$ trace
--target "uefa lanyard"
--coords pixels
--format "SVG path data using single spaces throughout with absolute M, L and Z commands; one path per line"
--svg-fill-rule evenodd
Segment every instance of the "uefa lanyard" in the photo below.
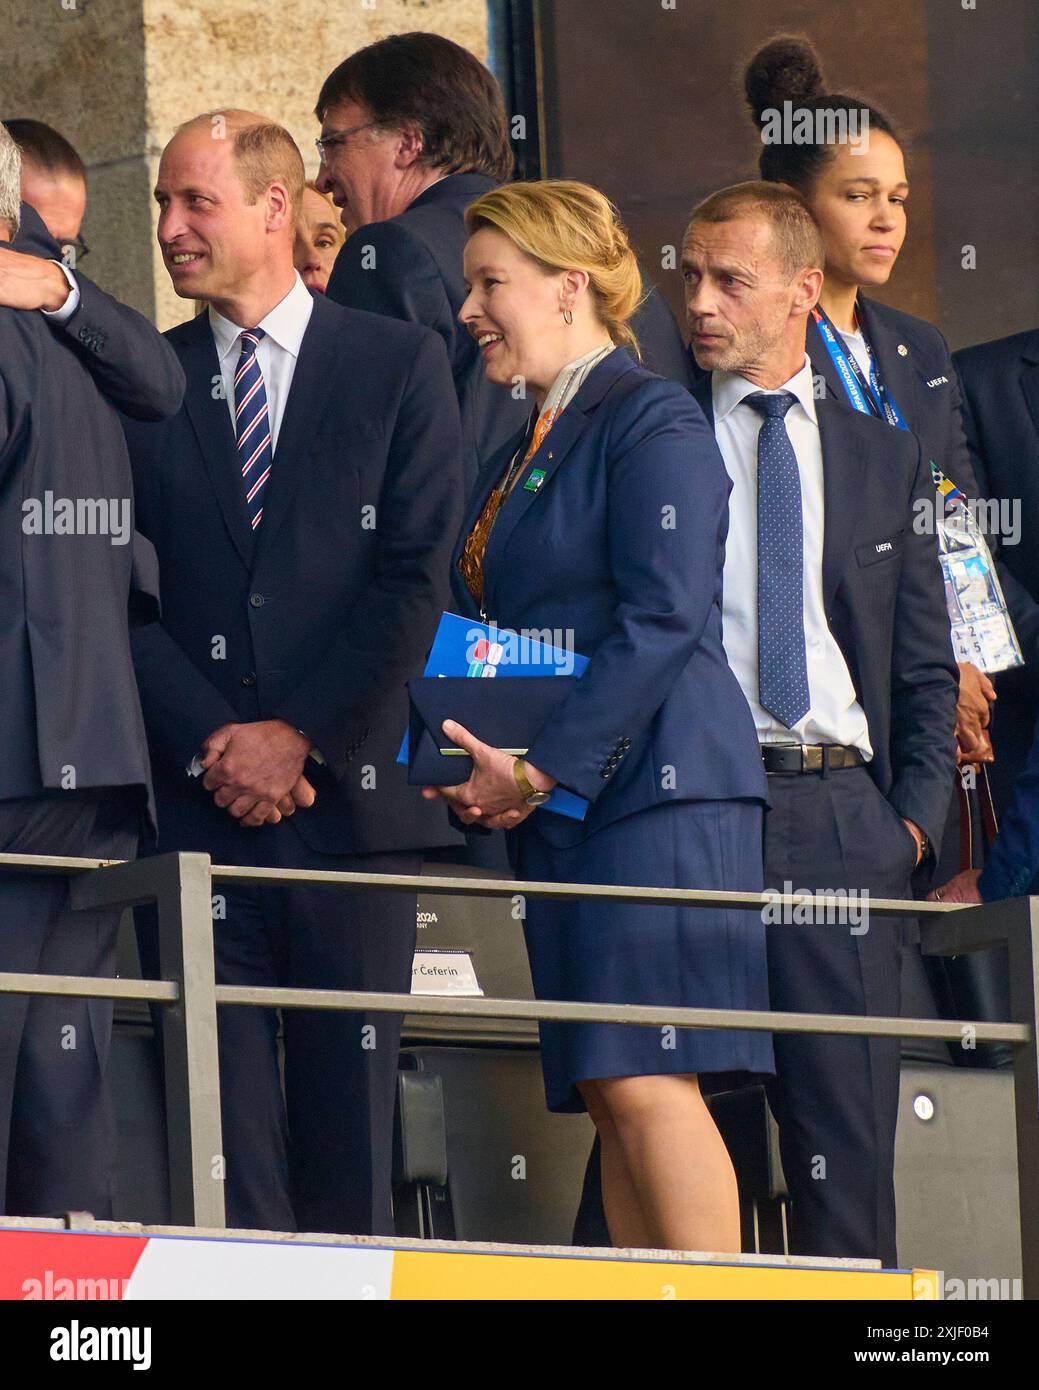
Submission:
M 845 350 L 845 345 L 825 312 L 816 305 L 811 312 L 830 357 L 852 405 L 859 412 L 872 414 L 903 430 L 909 430 L 908 425 L 890 394 L 880 382 L 874 354 L 867 343 L 870 367 L 869 380 L 864 377 L 861 367 L 852 354 Z

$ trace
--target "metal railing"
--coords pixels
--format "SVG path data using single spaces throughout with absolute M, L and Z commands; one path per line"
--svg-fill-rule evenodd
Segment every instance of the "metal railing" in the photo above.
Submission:
M 70 900 L 75 910 L 122 909 L 148 903 L 157 903 L 161 981 L 0 972 L 0 993 L 136 1000 L 161 1005 L 172 1223 L 217 1228 L 225 1226 L 223 1186 L 216 1160 L 222 1154 L 216 1005 L 332 1009 L 363 1012 L 542 1021 L 580 1021 L 667 1027 L 751 1030 L 1005 1043 L 1012 1044 L 1023 1284 L 1024 1298 L 1039 1298 L 1039 898 L 1022 898 L 975 907 L 901 900 L 869 899 L 870 915 L 918 917 L 924 954 L 957 955 L 1007 943 L 1011 986 L 1011 1020 L 1003 1023 L 782 1012 L 463 997 L 436 997 L 356 991 L 216 985 L 214 967 L 212 901 L 214 882 L 299 883 L 314 887 L 409 891 L 483 897 L 605 898 L 643 904 L 717 906 L 756 909 L 813 905 L 816 914 L 848 907 L 840 897 L 764 894 L 421 875 L 388 875 L 213 865 L 206 854 L 174 853 L 126 862 L 0 853 L 0 869 L 71 875 Z

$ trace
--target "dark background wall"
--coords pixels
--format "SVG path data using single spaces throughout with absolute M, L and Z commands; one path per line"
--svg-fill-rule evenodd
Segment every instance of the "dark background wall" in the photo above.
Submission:
M 962 0 L 676 0 L 613 0 L 532 0 L 534 67 L 540 95 L 541 172 L 586 180 L 602 188 L 621 208 L 640 252 L 682 321 L 680 275 L 661 269 L 662 248 L 680 243 L 688 211 L 698 199 L 720 186 L 756 175 L 759 138 L 741 94 L 744 61 L 770 36 L 787 31 L 808 35 L 820 53 L 828 88 L 872 99 L 900 129 L 908 148 L 910 233 L 890 283 L 877 297 L 938 323 L 955 348 L 1039 325 L 1039 168 L 1035 114 L 1039 99 L 1039 4 L 1034 0 L 976 0 L 977 9 L 964 9 Z M 976 270 L 961 266 L 965 246 L 976 248 Z

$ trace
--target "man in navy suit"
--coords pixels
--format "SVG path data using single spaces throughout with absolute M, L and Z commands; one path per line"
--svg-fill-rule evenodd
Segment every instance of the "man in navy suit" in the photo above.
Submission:
M 1025 658 L 1025 666 L 1001 673 L 996 680 L 998 699 L 992 718 L 998 755 L 990 773 L 998 806 L 1008 806 L 1013 786 L 1028 757 L 1039 706 L 1039 553 L 1026 540 L 1039 532 L 1039 328 L 996 341 L 959 350 L 952 356 L 962 391 L 962 414 L 978 495 L 1019 509 L 996 550 L 1004 591 Z
M 135 418 L 158 420 L 175 413 L 181 402 L 184 388 L 183 373 L 172 349 L 143 316 L 99 289 L 82 272 L 74 272 L 61 260 L 61 250 L 33 207 L 23 201 L 20 206 L 19 228 L 9 247 L 0 248 L 0 305 L 20 309 L 39 309 L 50 325 L 54 336 L 71 350 L 93 378 L 97 387 L 115 407 Z
M 359 50 L 334 69 L 323 84 L 315 110 L 323 130 L 318 145 L 323 160 L 316 184 L 340 207 L 349 237 L 340 252 L 326 293 L 341 304 L 424 324 L 439 332 L 447 348 L 460 410 L 469 484 L 480 466 L 524 425 L 532 407 L 529 397 L 487 380 L 475 340 L 458 324 L 457 315 L 468 293 L 463 277 L 464 213 L 471 201 L 512 176 L 513 159 L 501 90 L 491 73 L 465 49 L 440 35 L 417 32 L 391 36 Z M 632 321 L 647 369 L 688 385 L 688 367 L 678 326 L 661 294 L 647 284 L 648 297 Z
M 293 222 L 303 191 L 303 161 L 285 130 L 249 112 L 227 111 L 198 118 L 180 130 L 163 153 L 156 186 L 159 243 L 178 294 L 209 301 L 210 311 L 168 333 L 188 379 L 185 407 L 163 428 L 128 427 L 142 530 L 156 543 L 162 575 L 163 620 L 138 631 L 134 649 L 161 807 L 159 849 L 208 851 L 218 863 L 416 873 L 422 850 L 461 838 L 410 788 L 395 758 L 407 720 L 406 679 L 420 667 L 446 597 L 448 562 L 462 499 L 459 431 L 443 343 L 429 330 L 342 308 L 308 293 L 292 267 Z M 222 1009 L 220 1047 L 229 1225 L 243 1227 L 384 1233 L 390 1230 L 390 1150 L 400 1020 L 311 1010 L 284 1013 L 285 1101 L 280 1087 L 276 1016 L 271 1010 Z M 409 991 L 415 927 L 415 894 L 244 887 L 222 891 L 213 910 L 218 979 L 227 982 Z
M 934 497 L 929 468 L 917 438 L 816 394 L 805 346 L 806 320 L 822 285 L 822 247 L 814 222 L 799 196 L 781 185 L 750 182 L 714 195 L 694 210 L 682 253 L 692 347 L 707 375 L 695 392 L 713 425 L 732 482 L 723 610 L 725 650 L 755 716 L 772 802 L 765 833 L 765 882 L 775 890 L 841 888 L 873 896 L 911 898 L 910 874 L 941 836 L 954 760 L 957 681 L 933 536 L 913 530 L 914 501 Z M 791 1246 L 799 1253 L 896 1260 L 893 1167 L 899 1080 L 899 1040 L 776 1034 L 777 1077 L 767 1090 L 779 1126 L 784 1169 L 793 1200 Z M 770 925 L 768 946 L 771 1003 L 779 1010 L 898 1015 L 901 930 L 893 919 L 852 920 L 844 925 Z

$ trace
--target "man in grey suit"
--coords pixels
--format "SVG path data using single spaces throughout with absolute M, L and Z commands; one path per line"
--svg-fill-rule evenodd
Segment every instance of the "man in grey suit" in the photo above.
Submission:
M 0 852 L 112 858 L 132 858 L 151 803 L 147 746 L 128 644 L 135 553 L 131 471 L 117 414 L 102 396 L 64 330 L 52 331 L 30 286 L 38 270 L 27 263 L 5 290 L 24 307 L 0 307 L 0 668 L 5 676 L 0 711 Z M 108 1001 L 0 995 L 0 1212 L 47 1216 L 84 1208 L 100 1218 L 111 1216 L 115 1131 L 105 1088 L 113 1006 Z M 72 913 L 63 876 L 0 872 L 0 970 L 102 976 L 114 974 L 118 912 Z M 0 243 L 16 234 L 21 214 L 18 150 L 5 130 L 0 130 Z M 83 344 L 79 350 L 103 362 L 118 395 L 119 368 L 105 354 Z M 139 412 L 161 415 L 162 405 L 141 394 Z M 147 597 L 139 592 L 137 613 L 148 612 Z

